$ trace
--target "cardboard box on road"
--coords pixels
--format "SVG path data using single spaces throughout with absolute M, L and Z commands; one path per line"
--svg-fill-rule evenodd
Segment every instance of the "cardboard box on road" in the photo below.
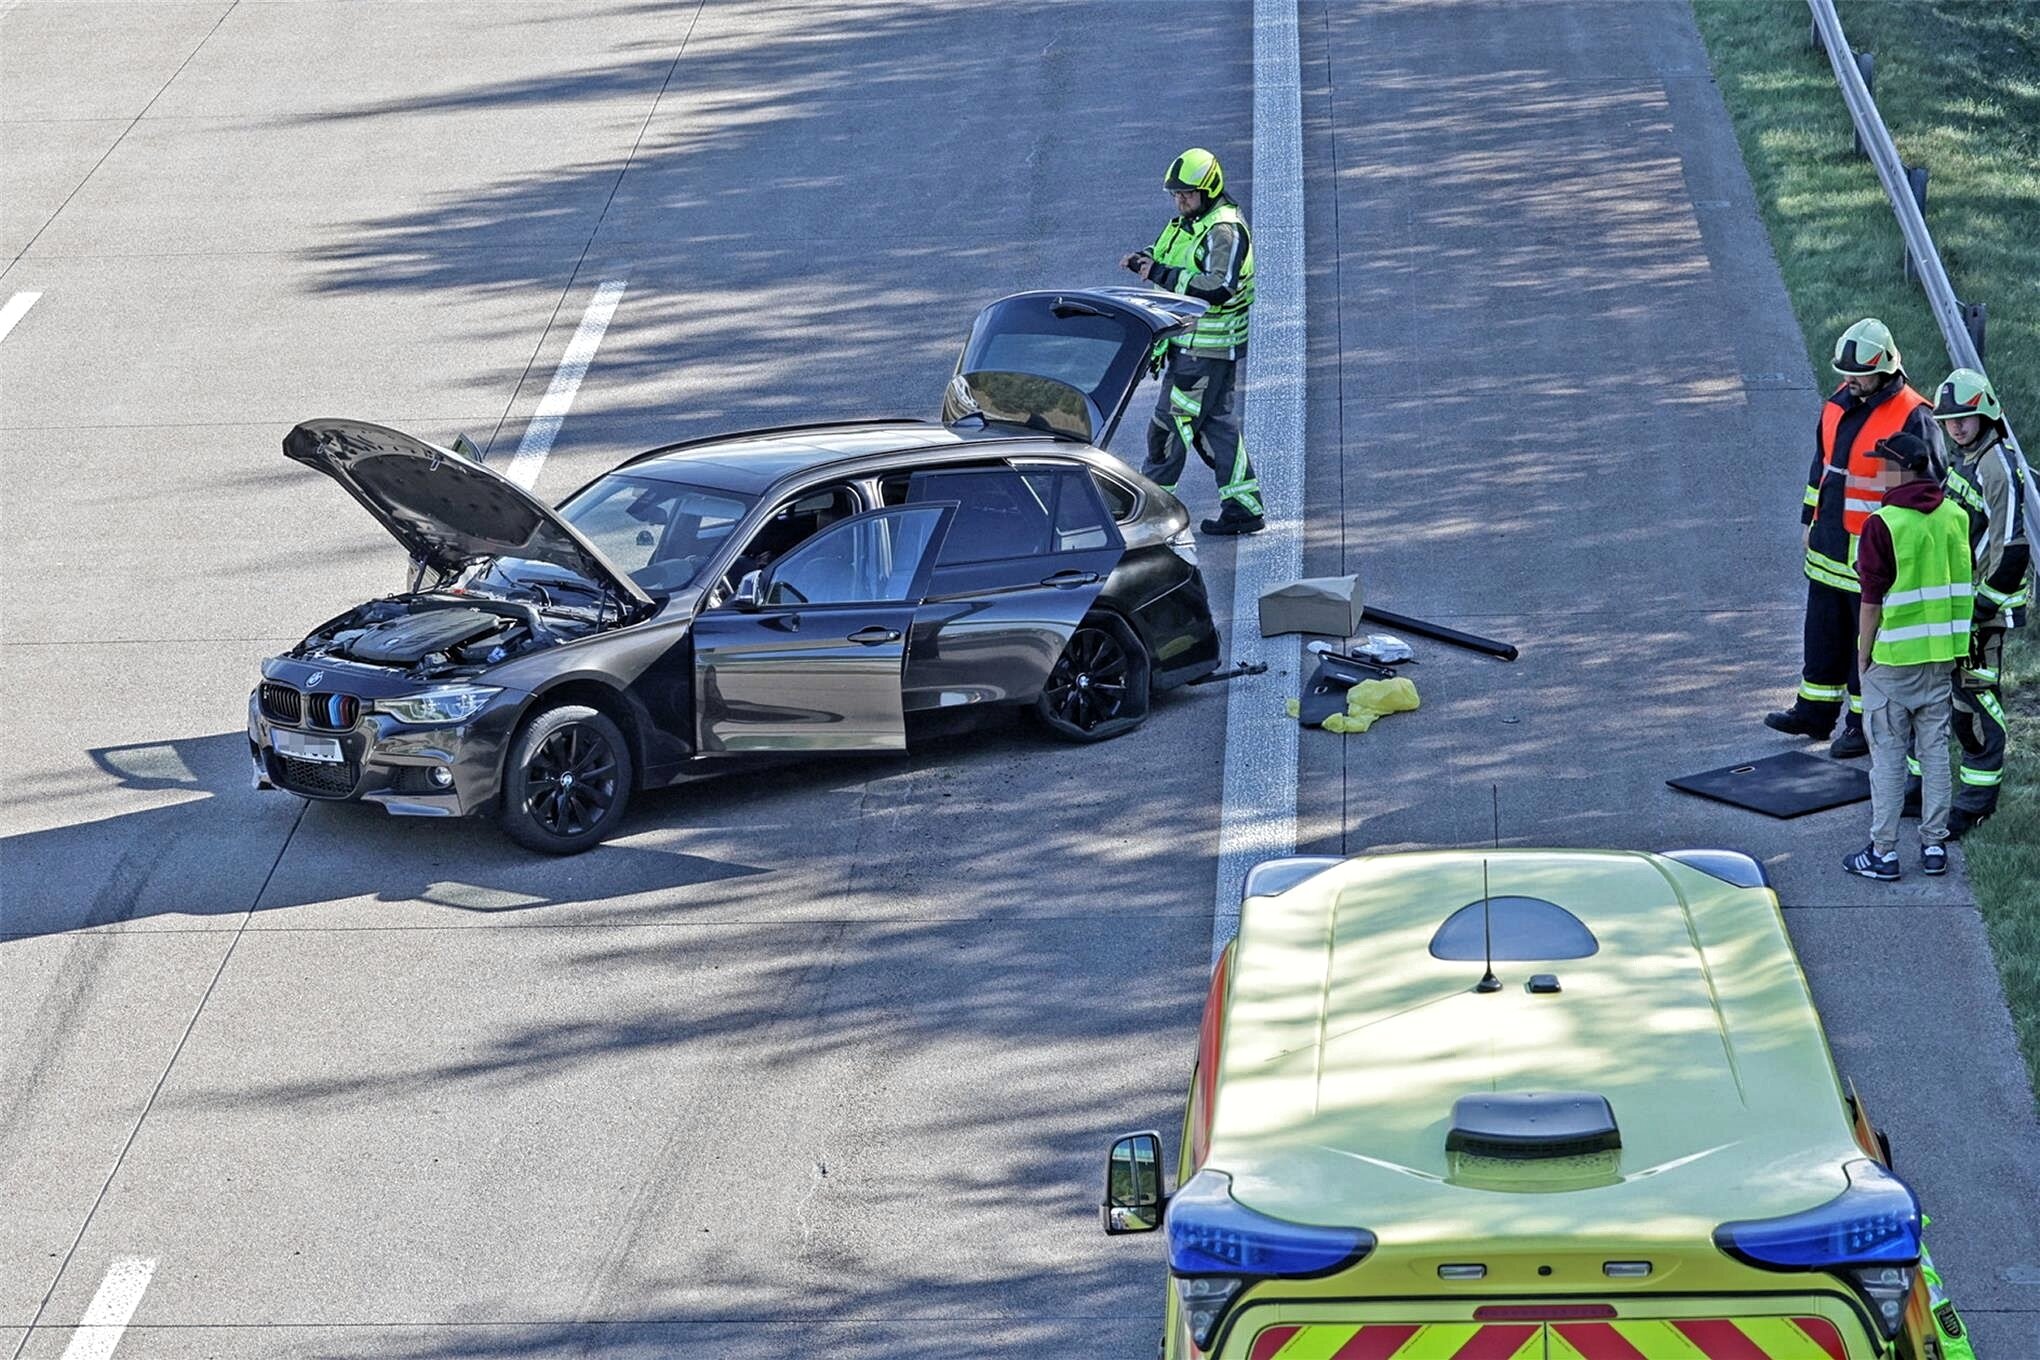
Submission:
M 1259 600 L 1260 634 L 1265 637 L 1283 633 L 1318 633 L 1343 638 L 1359 633 L 1362 624 L 1363 592 L 1358 575 L 1302 579 L 1264 591 Z

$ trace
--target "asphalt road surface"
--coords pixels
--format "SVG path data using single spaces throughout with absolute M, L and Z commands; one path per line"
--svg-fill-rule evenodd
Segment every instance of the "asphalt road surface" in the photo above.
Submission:
M 502 465 L 524 444 L 573 336 L 605 283 L 623 290 L 537 480 L 553 496 L 643 446 L 756 424 L 934 410 L 963 329 L 982 301 L 1025 286 L 1107 282 L 1168 211 L 1160 170 L 1190 140 L 1219 149 L 1251 212 L 1252 22 L 1246 4 L 242 3 L 19 4 L 0 9 L 0 304 L 36 293 L 0 342 L 0 493 L 7 590 L 0 650 L 0 1355 L 59 1357 L 122 1261 L 154 1261 L 118 1353 L 154 1357 L 1150 1356 L 1163 1300 L 1157 1243 L 1099 1237 L 1094 1208 L 1104 1141 L 1123 1127 L 1174 1127 L 1209 956 L 1220 791 L 1228 741 L 1222 690 L 1172 696 L 1142 732 L 1094 751 L 1054 745 L 1018 721 L 875 764 L 813 764 L 642 798 L 619 839 L 576 860 L 536 861 L 484 826 L 428 824 L 248 790 L 242 716 L 257 659 L 402 576 L 401 552 L 334 487 L 281 458 L 279 439 L 300 418 L 349 415 L 479 444 Z M 1987 1357 L 2040 1355 L 2040 1135 L 1964 884 L 1866 885 L 1831 867 L 1861 836 L 1861 809 L 1779 824 L 1678 797 L 1663 778 L 1780 747 L 1757 721 L 1793 682 L 1798 482 L 1818 397 L 1690 16 L 1677 4 L 1303 6 L 1308 320 L 1307 566 L 1361 571 L 1378 603 L 1518 641 L 1513 667 L 1424 645 L 1421 711 L 1353 739 L 1306 732 L 1296 800 L 1305 850 L 1479 841 L 1498 784 L 1505 843 L 1744 846 L 1770 863 L 1837 1048 L 1935 1216 L 1932 1242 Z M 1231 600 L 1230 544 L 1205 551 L 1214 599 Z

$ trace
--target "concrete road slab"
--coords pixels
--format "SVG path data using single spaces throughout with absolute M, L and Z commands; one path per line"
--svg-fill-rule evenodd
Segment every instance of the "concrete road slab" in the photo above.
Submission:
M 8 751 L 7 779 L 0 787 L 0 936 L 74 930 L 84 927 L 217 928 L 252 906 L 299 812 L 294 800 L 256 797 L 250 788 L 245 726 L 246 689 L 263 642 L 213 644 L 39 645 L 11 642 L 0 650 L 9 703 L 0 714 L 0 742 Z
M 1055 1316 L 1040 1318 L 977 1317 L 932 1321 L 923 1319 L 777 1322 L 589 1322 L 539 1326 L 477 1323 L 433 1326 L 367 1325 L 348 1327 L 129 1327 L 122 1346 L 157 1360 L 528 1360 L 667 1360 L 674 1355 L 703 1353 L 730 1360 L 777 1360 L 790 1355 L 825 1355 L 853 1360 L 946 1360 L 962 1354 L 996 1360 L 1058 1353 L 1112 1360 L 1148 1360 L 1163 1324 L 1158 1304 L 1151 1317 Z M 22 1360 L 58 1360 L 70 1332 L 45 1327 L 29 1343 Z M 14 1339 L 0 1329 L 0 1345 Z
M 310 250 L 319 259 L 345 259 L 366 239 L 463 229 L 469 249 L 582 245 L 594 227 L 643 123 L 644 109 L 627 103 L 385 115 L 368 124 L 264 118 L 149 117 L 126 134 L 36 242 L 32 258 Z M 394 141 L 406 147 L 406 155 L 392 159 L 385 150 Z M 492 200 L 515 208 L 491 212 L 485 205 Z
M 1981 920 L 1973 910 L 1920 911 L 1890 907 L 1851 911 L 1793 910 L 1786 913 L 1843 1075 L 1857 1083 L 1867 1110 L 1892 1139 L 1895 1164 L 1919 1192 L 1933 1223 L 1927 1238 L 1937 1264 L 1951 1282 L 1958 1306 L 1978 1331 L 1978 1355 L 2024 1355 L 2040 1331 L 2040 1251 L 2030 1207 L 2040 1204 L 2040 1127 L 2035 1124 L 2014 1036 L 1996 981 Z
M 501 401 L 518 379 L 572 272 L 579 245 L 493 254 L 486 288 L 459 283 L 396 297 L 351 289 L 342 278 L 328 283 L 294 256 L 212 255 L 183 257 L 173 270 L 150 258 L 23 260 L 7 278 L 9 287 L 42 291 L 33 330 L 16 331 L 0 349 L 0 383 L 9 393 L 4 420 L 7 428 L 122 428 L 277 421 L 280 435 L 294 420 L 317 414 L 463 413 Z
M 26 1326 L 59 1274 L 231 942 L 229 934 L 123 936 L 76 934 L 36 939 L 0 939 L 0 1071 L 0 1199 L 9 1209 L 0 1219 L 0 1319 Z
M 0 12 L 0 84 L 8 91 L 0 108 L 0 122 L 21 123 L 85 119 L 133 119 L 140 116 L 187 60 L 213 34 L 233 6 L 220 0 L 209 3 L 145 0 L 121 2 L 97 4 L 27 3 Z
M 901 920 L 852 925 L 527 931 L 296 931 L 245 935 L 77 1254 L 81 1262 L 148 1246 L 164 1257 L 136 1325 L 330 1324 L 428 1317 L 454 1324 L 630 1317 L 775 1322 L 982 1318 L 988 1333 L 1065 1318 L 1147 1316 L 1154 1307 L 1153 1242 L 1100 1251 L 1088 1186 L 1112 1131 L 1166 1119 L 1203 980 L 1201 966 L 1077 967 L 1095 948 L 1093 923 L 1083 914 L 1019 925 Z M 1118 926 L 1116 958 L 1189 958 L 1204 922 L 1167 918 Z M 83 1270 L 61 1281 L 47 1317 L 78 1317 L 98 1279 Z M 1079 1350 L 1083 1323 L 1068 1323 L 1056 1349 Z
M 579 108 L 592 113 L 600 105 L 630 105 L 650 110 L 701 7 L 695 0 L 669 0 L 564 10 L 547 0 L 452 0 L 423 7 L 398 0 L 370 0 L 349 5 L 241 4 L 184 69 L 150 112 L 153 118 L 203 118 L 241 116 L 357 123 L 391 114 Z
M 18 122 L 0 121 L 0 260 L 13 261 L 74 193 L 129 126 L 126 119 Z

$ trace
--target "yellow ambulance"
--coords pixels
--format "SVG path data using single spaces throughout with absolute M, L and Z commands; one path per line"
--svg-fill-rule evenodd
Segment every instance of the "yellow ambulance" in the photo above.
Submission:
M 1164 1231 L 1169 1265 L 1164 1360 L 1927 1360 L 1919 1207 L 1838 1074 L 1774 894 L 1755 860 L 1725 850 L 1669 853 L 1493 850 L 1271 860 L 1249 876 L 1238 932 L 1213 970 L 1185 1112 L 1173 1194 L 1165 1194 L 1161 1138 L 1153 1130 L 1121 1136 L 1109 1152 L 1103 1215 L 1107 1233 Z

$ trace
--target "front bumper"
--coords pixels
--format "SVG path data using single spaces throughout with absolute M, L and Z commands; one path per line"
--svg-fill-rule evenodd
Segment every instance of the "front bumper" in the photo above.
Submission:
M 493 806 L 499 791 L 503 761 L 526 695 L 506 691 L 468 721 L 448 728 L 405 725 L 387 715 L 364 711 L 352 726 L 337 730 L 300 723 L 282 723 L 263 711 L 259 688 L 248 698 L 248 731 L 254 787 L 279 789 L 313 800 L 377 802 L 393 815 L 450 817 L 470 815 Z M 336 741 L 343 759 L 336 763 L 305 759 L 277 750 L 277 730 Z

